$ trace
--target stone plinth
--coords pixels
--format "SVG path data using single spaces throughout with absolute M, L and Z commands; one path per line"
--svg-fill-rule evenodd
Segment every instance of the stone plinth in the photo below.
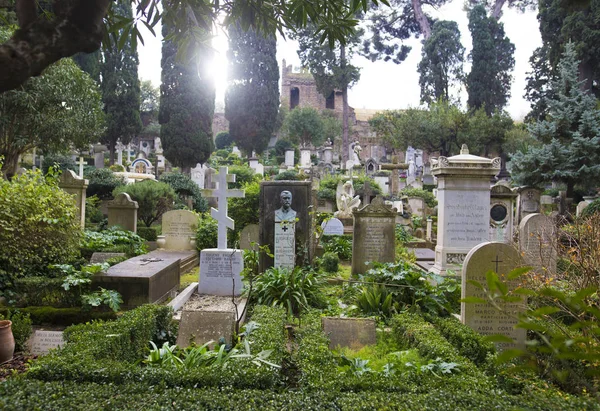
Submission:
M 162 215 L 162 235 L 158 236 L 157 243 L 159 247 L 169 250 L 195 250 L 196 246 L 195 240 L 198 223 L 198 216 L 192 212 L 185 210 L 173 210 Z
M 441 275 L 446 275 L 448 270 L 459 271 L 466 255 L 473 247 L 489 240 L 490 179 L 500 171 L 501 160 L 497 157 L 493 160 L 469 154 L 467 146 L 463 145 L 460 155 L 448 158 L 441 156 L 432 164 L 432 174 L 438 178 L 438 221 L 436 253 L 435 265 L 429 271 Z
M 469 252 L 465 259 L 462 272 L 462 285 L 461 298 L 474 297 L 485 299 L 484 291 L 469 282 L 473 280 L 487 288 L 486 273 L 491 270 L 497 273 L 501 281 L 506 282 L 510 291 L 520 285 L 519 280 L 506 281 L 506 275 L 515 268 L 522 266 L 523 262 L 519 253 L 514 247 L 498 242 L 488 242 L 477 245 Z M 497 302 L 504 312 L 498 310 L 489 303 L 461 303 L 461 321 L 481 334 L 486 335 L 502 334 L 513 339 L 513 343 L 497 343 L 497 348 L 501 350 L 516 348 L 525 349 L 526 329 L 513 327 L 518 323 L 518 314 L 526 309 L 526 301 L 524 297 L 521 302 L 509 303 Z
M 194 294 L 184 305 L 182 310 L 177 339 L 177 344 L 181 349 L 188 346 L 193 342 L 200 345 L 213 341 L 210 345 L 212 348 L 220 338 L 224 338 L 226 342 L 230 342 L 235 328 L 236 321 L 244 312 L 246 301 L 245 299 L 237 299 L 237 311 L 230 297 L 220 297 Z M 240 325 L 243 321 L 243 316 L 240 322 Z
M 396 210 L 384 204 L 382 197 L 377 196 L 372 203 L 360 209 L 353 212 L 354 219 L 352 261 L 352 276 L 365 273 L 371 267 L 366 264 L 369 262 L 395 262 L 395 226 Z
M 329 337 L 330 341 L 329 348 L 334 349 L 346 347 L 357 351 L 366 345 L 376 345 L 376 324 L 374 319 L 349 318 L 323 317 L 322 322 L 323 332 Z
M 124 308 L 133 308 L 144 304 L 161 302 L 168 297 L 171 292 L 178 290 L 180 275 L 180 260 L 185 259 L 196 253 L 192 251 L 180 251 L 156 250 L 144 255 L 132 258 L 109 268 L 106 273 L 100 273 L 93 277 L 92 288 L 100 287 L 117 291 L 121 294 Z
M 78 211 L 77 215 L 77 219 L 83 229 L 85 226 L 85 213 L 86 191 L 89 181 L 79 177 L 71 170 L 66 170 L 60 175 L 59 187 L 73 196 Z
M 309 254 L 309 258 L 312 258 L 310 245 L 311 235 L 311 223 L 308 211 L 312 209 L 311 182 L 289 181 L 264 181 L 260 183 L 260 207 L 259 211 L 260 221 L 259 225 L 260 231 L 260 245 L 268 245 L 272 253 L 275 249 L 275 211 L 282 207 L 281 200 L 281 192 L 288 191 L 292 194 L 291 209 L 296 212 L 295 219 L 297 220 L 295 224 L 295 250 L 307 248 Z M 260 258 L 260 268 L 261 272 L 269 268 L 274 266 L 274 259 L 265 253 L 261 253 Z M 296 253 L 296 260 L 300 255 L 300 253 Z
M 243 259 L 241 250 L 231 249 L 203 249 L 200 254 L 200 275 L 198 289 L 198 294 L 207 294 L 219 296 L 241 295 L 242 285 L 240 274 L 243 268 Z
M 108 215 L 108 227 L 115 226 L 119 226 L 124 229 L 137 233 L 137 211 L 139 207 L 137 202 L 132 200 L 128 193 L 120 193 L 112 200 L 107 203 Z

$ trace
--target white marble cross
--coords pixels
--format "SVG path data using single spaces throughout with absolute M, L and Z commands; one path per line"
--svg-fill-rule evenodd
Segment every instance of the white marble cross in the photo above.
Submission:
M 83 178 L 83 173 L 84 167 L 83 156 L 80 156 L 79 159 L 79 177 L 82 178 Z
M 235 174 L 228 174 L 228 167 L 220 167 L 217 175 L 218 188 L 214 189 L 206 189 L 200 190 L 205 197 L 216 197 L 218 209 L 211 208 L 211 216 L 217 220 L 218 224 L 218 249 L 227 249 L 227 228 L 234 229 L 234 220 L 227 216 L 228 208 L 227 198 L 232 197 L 245 197 L 245 193 L 244 190 L 227 188 L 227 183 L 231 182 L 235 182 Z

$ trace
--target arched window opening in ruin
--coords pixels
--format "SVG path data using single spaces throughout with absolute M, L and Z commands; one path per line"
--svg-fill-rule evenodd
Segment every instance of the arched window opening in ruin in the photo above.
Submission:
M 297 87 L 293 87 L 290 92 L 290 109 L 294 109 L 299 104 L 300 98 L 300 92 L 298 88 Z
M 335 95 L 334 91 L 332 91 L 326 100 L 326 108 L 329 109 L 335 109 Z

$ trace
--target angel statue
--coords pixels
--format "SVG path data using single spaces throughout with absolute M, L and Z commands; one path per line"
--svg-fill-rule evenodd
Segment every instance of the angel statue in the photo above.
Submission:
M 352 218 L 352 211 L 360 205 L 360 196 L 354 196 L 354 192 L 353 185 L 351 181 L 346 181 L 345 183 L 339 182 L 337 187 L 336 194 L 336 200 L 338 211 L 334 212 L 334 217 L 339 218 Z

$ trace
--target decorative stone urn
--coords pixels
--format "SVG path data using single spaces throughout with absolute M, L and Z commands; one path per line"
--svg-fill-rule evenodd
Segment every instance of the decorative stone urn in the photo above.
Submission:
M 12 326 L 12 322 L 8 320 L 0 320 L 0 364 L 11 360 L 13 356 L 15 345 L 15 343 L 11 327 Z

